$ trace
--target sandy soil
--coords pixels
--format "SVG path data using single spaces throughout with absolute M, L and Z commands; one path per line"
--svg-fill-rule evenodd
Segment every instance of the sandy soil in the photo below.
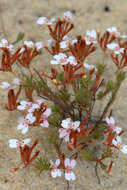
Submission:
M 63 12 L 70 10 L 73 12 L 73 18 L 76 26 L 75 33 L 84 34 L 86 29 L 99 29 L 103 31 L 106 27 L 117 26 L 123 34 L 127 34 L 127 0 L 77 0 L 30 0 L 0 0 L 0 7 L 4 22 L 6 34 L 10 42 L 14 41 L 16 36 L 20 32 L 25 32 L 25 40 L 34 40 L 36 41 L 42 39 L 47 35 L 47 31 L 45 27 L 42 28 L 36 25 L 36 21 L 38 17 L 42 16 L 57 17 L 62 16 Z M 10 169 L 19 165 L 19 155 L 16 150 L 10 150 L 8 146 L 8 139 L 17 137 L 20 133 L 16 131 L 17 119 L 20 114 L 16 112 L 7 112 L 4 108 L 7 98 L 6 92 L 0 89 L 0 190 L 62 190 L 66 189 L 66 181 L 62 178 L 56 180 L 52 179 L 49 173 L 44 173 L 39 176 L 35 169 L 31 168 L 25 169 L 13 174 L 9 172 Z M 114 157 L 114 166 L 109 176 L 100 169 L 99 170 L 101 181 L 101 185 L 98 185 L 94 170 L 94 164 L 83 161 L 79 161 L 75 169 L 75 173 L 77 176 L 77 180 L 71 183 L 70 190 L 127 190 L 127 156 L 119 152 L 116 152 Z M 127 78 L 121 88 L 119 93 L 121 96 L 118 103 L 117 100 L 114 105 L 114 115 L 117 119 L 118 125 L 124 128 L 123 142 L 127 143 L 127 129 L 126 125 L 127 101 Z M 34 139 L 38 137 L 40 141 L 38 147 L 41 151 L 41 155 L 50 158 L 53 153 L 44 141 L 39 129 L 32 129 L 30 133 L 31 138 Z M 43 59 L 39 58 L 41 62 L 35 61 L 38 68 L 48 70 L 49 65 L 47 65 L 47 55 L 44 53 Z M 0 73 L 0 82 L 5 81 L 11 81 L 12 76 L 9 74 Z M 0 29 L 0 36 L 1 38 L 5 37 L 1 26 Z M 97 61 L 102 61 L 95 57 Z M 109 64 L 112 64 L 110 60 Z

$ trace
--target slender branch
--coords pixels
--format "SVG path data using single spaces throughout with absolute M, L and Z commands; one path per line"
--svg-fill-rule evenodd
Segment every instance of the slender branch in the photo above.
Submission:
M 95 168 L 95 172 L 98 182 L 98 184 L 101 184 L 100 178 L 98 174 L 98 169 L 97 171 L 98 167 L 98 162 L 96 162 Z

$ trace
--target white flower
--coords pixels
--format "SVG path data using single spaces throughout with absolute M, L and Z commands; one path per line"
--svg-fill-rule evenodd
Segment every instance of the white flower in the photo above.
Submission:
M 95 30 L 87 30 L 86 33 L 86 44 L 89 45 L 92 43 L 96 44 L 97 43 L 96 39 L 97 35 Z
M 12 88 L 10 84 L 7 82 L 5 81 L 1 83 L 0 88 L 8 90 Z
M 48 39 L 50 40 L 40 42 L 36 42 L 35 45 L 35 46 L 37 49 L 38 50 L 43 49 L 41 48 L 47 47 L 52 43 L 52 39 Z
M 64 138 L 64 139 L 67 143 L 69 140 L 69 138 L 71 131 L 72 130 L 80 132 L 80 127 L 79 129 L 80 123 L 80 121 L 76 121 L 74 122 L 70 119 L 72 118 L 68 118 L 64 120 L 62 120 L 61 126 L 64 128 L 60 128 L 59 131 L 59 136 L 60 138 Z
M 24 101 L 21 101 L 19 106 L 17 106 L 17 109 L 20 110 L 26 110 L 30 113 L 34 112 L 35 110 L 36 109 L 40 107 L 41 106 L 37 103 L 28 102 L 23 100 Z
M 6 39 L 2 39 L 0 44 L 0 48 L 8 48 L 10 52 L 12 52 L 13 54 L 14 50 L 13 48 L 15 47 L 11 44 L 10 45 Z
M 75 174 L 72 172 L 72 170 L 75 166 L 76 164 L 76 160 L 71 160 L 68 158 L 66 158 L 64 162 L 65 168 L 66 168 L 65 171 L 65 179 L 69 181 L 71 180 L 75 180 L 76 178 Z
M 97 68 L 93 65 L 87 64 L 89 63 L 84 63 L 84 67 L 89 70 L 93 70 L 93 68 L 96 72 L 97 70 Z
M 53 56 L 55 60 L 51 60 L 50 63 L 53 64 L 59 64 L 66 65 L 68 63 L 67 58 L 67 57 L 64 53 L 60 53 L 58 54 L 54 56 Z
M 48 118 L 51 114 L 51 110 L 52 109 L 48 108 L 44 111 L 46 112 L 43 112 L 42 117 L 44 118 Z
M 67 60 L 71 65 L 76 66 L 77 64 L 77 62 L 74 56 L 69 56 Z
M 120 36 L 120 34 L 117 29 L 117 28 L 113 26 L 114 27 L 108 28 L 107 29 L 108 32 L 116 37 Z
M 77 130 L 79 133 L 80 131 L 80 127 L 79 129 L 80 123 L 80 121 L 76 121 L 74 122 L 70 119 L 72 118 L 68 118 L 64 120 L 63 119 L 61 124 L 62 126 L 62 127 L 66 129 L 70 129 Z
M 106 117 L 106 119 L 105 119 L 107 123 L 113 130 L 114 132 L 115 130 L 116 134 L 120 134 L 122 130 L 122 128 L 115 126 L 115 121 L 113 117 L 108 118 L 110 117 Z
M 64 19 L 68 22 L 70 22 L 72 19 L 72 13 L 69 11 L 65 12 L 64 13 Z
M 62 40 L 64 40 L 60 42 L 60 48 L 63 49 L 70 47 L 68 46 L 71 45 L 72 45 L 77 42 L 77 39 L 75 39 L 71 40 L 67 35 L 65 35 Z
M 60 161 L 58 158 L 55 163 L 51 160 L 50 161 L 51 166 L 52 170 L 51 169 L 51 174 L 53 178 L 60 177 L 61 177 L 62 173 L 60 169 L 58 169 L 59 164 L 60 166 Z
M 14 78 L 13 80 L 13 84 L 17 86 L 19 86 L 21 82 L 22 81 L 18 78 Z
M 55 22 L 55 18 L 48 19 L 47 17 L 41 17 L 37 20 L 37 24 L 43 25 L 42 24 L 50 25 L 54 23 Z
M 34 47 L 34 43 L 31 41 L 24 41 L 24 45 L 25 45 L 29 48 L 33 48 Z
M 42 128 L 48 128 L 49 126 L 49 124 L 47 120 L 43 120 L 42 124 L 41 122 L 40 125 Z
M 120 144 L 122 143 L 122 140 L 120 136 L 116 136 L 116 138 L 112 140 L 112 144 L 120 150 L 125 154 L 127 154 L 127 145 L 122 144 L 124 145 Z
M 30 143 L 31 139 L 27 138 L 26 139 L 19 141 L 21 140 L 15 139 L 10 139 L 9 142 L 9 147 L 12 148 L 16 148 L 20 145 L 22 147 L 26 146 L 25 145 Z
M 51 114 L 51 110 L 52 109 L 48 108 L 42 113 L 41 117 L 41 121 L 42 120 L 40 124 L 41 127 L 44 128 L 48 128 L 49 124 L 49 121 L 48 123 L 47 119 Z
M 32 106 L 32 102 L 28 102 L 23 100 L 24 101 L 20 101 L 20 105 L 18 106 L 17 107 L 18 110 L 27 110 Z
M 124 48 L 120 48 L 118 44 L 116 43 L 109 43 L 111 44 L 107 44 L 107 48 L 115 52 L 113 53 L 116 54 L 124 53 Z
M 30 113 L 28 114 L 24 117 L 21 117 L 18 122 L 19 122 L 19 125 L 17 127 L 18 130 L 22 130 L 22 134 L 24 134 L 28 132 L 29 123 L 30 124 L 34 123 L 34 122 L 36 119 L 35 115 L 34 117 L 32 113 Z

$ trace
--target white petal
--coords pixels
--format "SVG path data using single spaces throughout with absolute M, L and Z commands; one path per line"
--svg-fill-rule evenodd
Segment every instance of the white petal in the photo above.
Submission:
M 113 131 L 114 131 L 118 134 L 120 134 L 122 130 L 122 128 L 115 126 L 117 127 L 114 127 Z
M 43 120 L 43 123 L 40 123 L 40 126 L 43 128 L 48 128 L 49 126 L 49 124 L 47 120 Z
M 109 120 L 110 120 L 110 124 L 114 125 L 115 123 L 115 121 L 113 117 L 110 117 Z
M 47 118 L 48 117 L 51 115 L 51 109 L 49 108 L 48 107 L 44 113 L 43 111 L 43 116 Z
M 127 154 L 127 145 L 122 145 L 120 149 L 124 154 Z
M 70 164 L 71 162 L 71 168 L 74 168 L 76 164 L 76 160 L 71 160 Z
M 120 136 L 116 136 L 116 140 L 118 144 L 121 144 L 122 142 L 122 140 Z
M 113 138 L 112 143 L 113 145 L 117 147 L 118 145 L 117 141 L 114 139 Z
M 52 60 L 49 62 L 52 64 L 59 64 L 58 61 Z
M 22 130 L 24 127 L 24 123 L 20 123 L 17 127 L 18 130 Z
M 16 85 L 20 85 L 21 80 L 18 78 L 14 78 L 13 81 L 14 84 Z
M 76 177 L 74 173 L 72 171 L 71 174 L 71 179 L 74 180 L 76 179 Z
M 12 148 L 17 148 L 19 144 L 17 139 L 10 139 L 9 142 L 9 147 Z
M 22 147 L 25 145 L 30 143 L 31 139 L 29 138 L 25 139 L 24 139 L 21 144 Z
M 57 176 L 57 170 L 53 170 L 55 169 L 51 170 L 51 174 L 53 178 L 56 178 Z
M 71 180 L 71 173 L 65 172 L 65 179 L 69 181 Z
M 57 169 L 57 174 L 60 178 L 61 177 L 62 173 L 60 169 Z
M 70 166 L 70 159 L 68 158 L 66 158 L 64 162 L 65 167 L 68 168 L 66 167 Z
M 36 42 L 35 45 L 37 49 L 38 50 L 42 49 L 44 47 L 44 43 L 42 42 Z
M 31 124 L 36 120 L 36 119 L 35 115 L 34 117 L 32 113 L 30 113 L 26 115 L 25 119 L 27 119 L 30 125 Z
M 24 134 L 28 132 L 28 126 L 25 126 L 22 130 L 22 134 Z
M 57 159 L 55 163 L 56 166 L 58 167 L 60 164 L 60 159 Z

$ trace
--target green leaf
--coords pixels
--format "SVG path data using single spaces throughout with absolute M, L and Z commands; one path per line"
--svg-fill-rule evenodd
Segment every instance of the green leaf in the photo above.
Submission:
M 52 112 L 59 113 L 59 107 L 55 104 L 51 107 L 52 111 Z
M 12 43 L 15 44 L 22 40 L 23 39 L 25 34 L 23 32 L 19 32 L 17 36 L 17 38 L 15 42 Z
M 37 170 L 39 170 L 40 175 L 43 171 L 48 170 L 49 170 L 50 166 L 50 164 L 47 159 L 38 158 L 36 162 L 35 163 L 37 166 Z
M 106 65 L 102 64 L 98 64 L 97 66 L 98 72 L 101 76 L 103 73 L 104 73 Z
M 106 90 L 109 92 L 114 90 L 115 88 L 114 82 L 112 81 L 108 81 L 107 85 L 106 86 Z
M 57 80 L 61 82 L 64 82 L 64 72 L 61 73 L 57 75 Z
M 122 71 L 120 71 L 117 77 L 118 84 L 122 82 L 126 77 L 126 73 Z

